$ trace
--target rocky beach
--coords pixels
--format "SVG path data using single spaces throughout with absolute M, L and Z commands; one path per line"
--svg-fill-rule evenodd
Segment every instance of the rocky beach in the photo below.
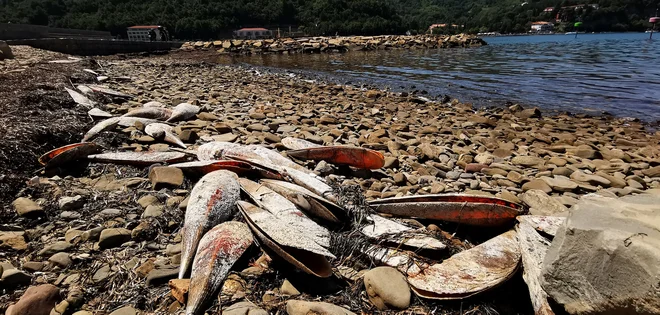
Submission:
M 331 185 L 339 207 L 376 213 L 369 204 L 385 198 L 447 194 L 492 197 L 500 203 L 522 208 L 525 213 L 497 226 L 474 226 L 411 215 L 395 220 L 410 230 L 442 242 L 446 248 L 427 254 L 428 248 L 419 249 L 417 266 L 430 265 L 448 273 L 457 273 L 483 286 L 456 294 L 434 292 L 434 296 L 419 288 L 437 283 L 440 292 L 446 286 L 438 278 L 423 282 L 384 259 L 364 256 L 364 238 L 351 227 L 333 229 L 329 246 L 332 277 L 321 278 L 310 275 L 275 257 L 258 238 L 233 265 L 217 295 L 209 303 L 208 314 L 568 314 L 660 314 L 657 283 L 660 279 L 660 146 L 660 134 L 635 119 L 567 114 L 548 116 L 537 108 L 518 106 L 477 108 L 454 99 L 430 99 L 422 93 L 389 91 L 311 80 L 289 72 L 214 63 L 218 49 L 246 53 L 262 45 L 228 42 L 188 44 L 180 51 L 161 56 L 118 56 L 82 59 L 20 46 L 11 46 L 15 58 L 0 61 L 0 134 L 0 198 L 3 202 L 0 224 L 0 314 L 67 314 L 84 315 L 183 314 L 193 286 L 187 275 L 177 280 L 182 262 L 184 218 L 199 178 L 165 163 L 117 163 L 86 159 L 44 170 L 37 160 L 42 154 L 65 145 L 80 142 L 87 131 L 100 121 L 132 112 L 153 101 L 170 110 L 183 102 L 198 107 L 198 114 L 170 124 L 172 135 L 182 141 L 184 148 L 148 131 L 144 122 L 103 129 L 93 141 L 105 152 L 168 152 L 194 162 L 202 145 L 215 142 L 261 146 L 281 153 Z M 287 138 L 298 138 L 315 145 L 356 147 L 382 153 L 384 165 L 375 169 L 362 169 L 329 162 L 300 159 L 287 155 Z M 512 251 L 505 261 L 481 261 L 470 254 L 490 251 L 492 244 L 507 244 Z M 261 42 L 278 51 L 299 50 L 307 44 Z M 309 46 L 322 51 L 346 46 L 347 41 Z M 243 208 L 227 221 L 253 223 Z M 87 97 L 75 100 L 67 89 L 76 89 Z M 503 276 L 494 280 L 487 277 L 496 266 Z M 468 262 L 475 262 L 476 273 L 465 271 Z M 376 46 L 390 45 L 381 38 Z M 86 94 L 80 86 L 93 86 Z

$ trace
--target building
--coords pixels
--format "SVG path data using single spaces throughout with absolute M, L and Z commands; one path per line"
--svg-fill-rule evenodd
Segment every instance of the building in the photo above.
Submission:
M 132 26 L 127 29 L 128 39 L 131 41 L 167 41 L 170 39 L 167 31 L 165 27 L 154 25 L 149 26 Z
M 248 39 L 271 38 L 273 37 L 273 32 L 270 30 L 263 28 L 244 28 L 234 31 L 234 37 L 237 38 Z
M 451 28 L 456 29 L 460 27 L 464 27 L 463 25 L 449 24 L 444 23 L 442 24 L 433 24 L 430 26 L 429 27 L 429 32 L 432 34 L 434 34 L 434 29 L 442 29 Z
M 549 22 L 539 21 L 537 22 L 533 22 L 531 26 L 531 32 L 552 32 L 554 29 L 554 24 Z

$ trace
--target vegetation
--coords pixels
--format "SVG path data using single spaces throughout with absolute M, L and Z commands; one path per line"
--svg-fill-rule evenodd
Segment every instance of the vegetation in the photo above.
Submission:
M 574 21 L 583 21 L 585 31 L 642 31 L 649 27 L 647 21 L 660 5 L 660 0 L 526 0 L 281 0 L 14 0 L 0 0 L 0 22 L 26 23 L 68 28 L 107 30 L 117 35 L 124 35 L 126 26 L 156 24 L 166 26 L 175 37 L 189 39 L 206 39 L 230 36 L 232 30 L 242 27 L 261 26 L 286 30 L 291 26 L 313 35 L 401 34 L 406 32 L 419 33 L 426 32 L 430 24 L 445 23 L 458 26 L 437 29 L 442 32 L 484 32 L 519 33 L 526 32 L 533 21 L 554 21 L 556 13 L 544 13 L 545 8 L 552 7 L 558 10 L 566 6 L 588 3 L 599 4 L 599 9 L 590 8 L 562 10 L 565 24 L 571 26 Z

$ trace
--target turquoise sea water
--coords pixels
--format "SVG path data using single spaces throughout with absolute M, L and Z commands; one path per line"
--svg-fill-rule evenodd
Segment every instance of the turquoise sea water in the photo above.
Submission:
M 660 121 L 660 34 L 655 34 L 655 40 L 649 40 L 649 34 L 639 33 L 619 34 L 579 34 L 577 39 L 572 35 L 509 36 L 484 38 L 490 44 L 481 48 L 433 50 L 400 50 L 308 55 L 268 55 L 236 58 L 236 62 L 294 70 L 330 77 L 344 83 L 368 83 L 400 89 L 415 89 L 428 91 L 430 96 L 449 95 L 465 102 L 472 102 L 478 105 L 504 105 L 507 101 L 557 111 L 598 113 L 607 112 L 618 116 L 635 117 L 648 121 Z

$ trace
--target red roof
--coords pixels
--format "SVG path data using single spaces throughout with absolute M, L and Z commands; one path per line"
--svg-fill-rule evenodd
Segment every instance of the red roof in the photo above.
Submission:
M 130 29 L 153 29 L 161 27 L 157 25 L 151 25 L 149 26 L 134 26 L 128 28 Z
M 239 31 L 268 31 L 267 29 L 263 28 L 243 28 L 241 29 L 237 30 Z

